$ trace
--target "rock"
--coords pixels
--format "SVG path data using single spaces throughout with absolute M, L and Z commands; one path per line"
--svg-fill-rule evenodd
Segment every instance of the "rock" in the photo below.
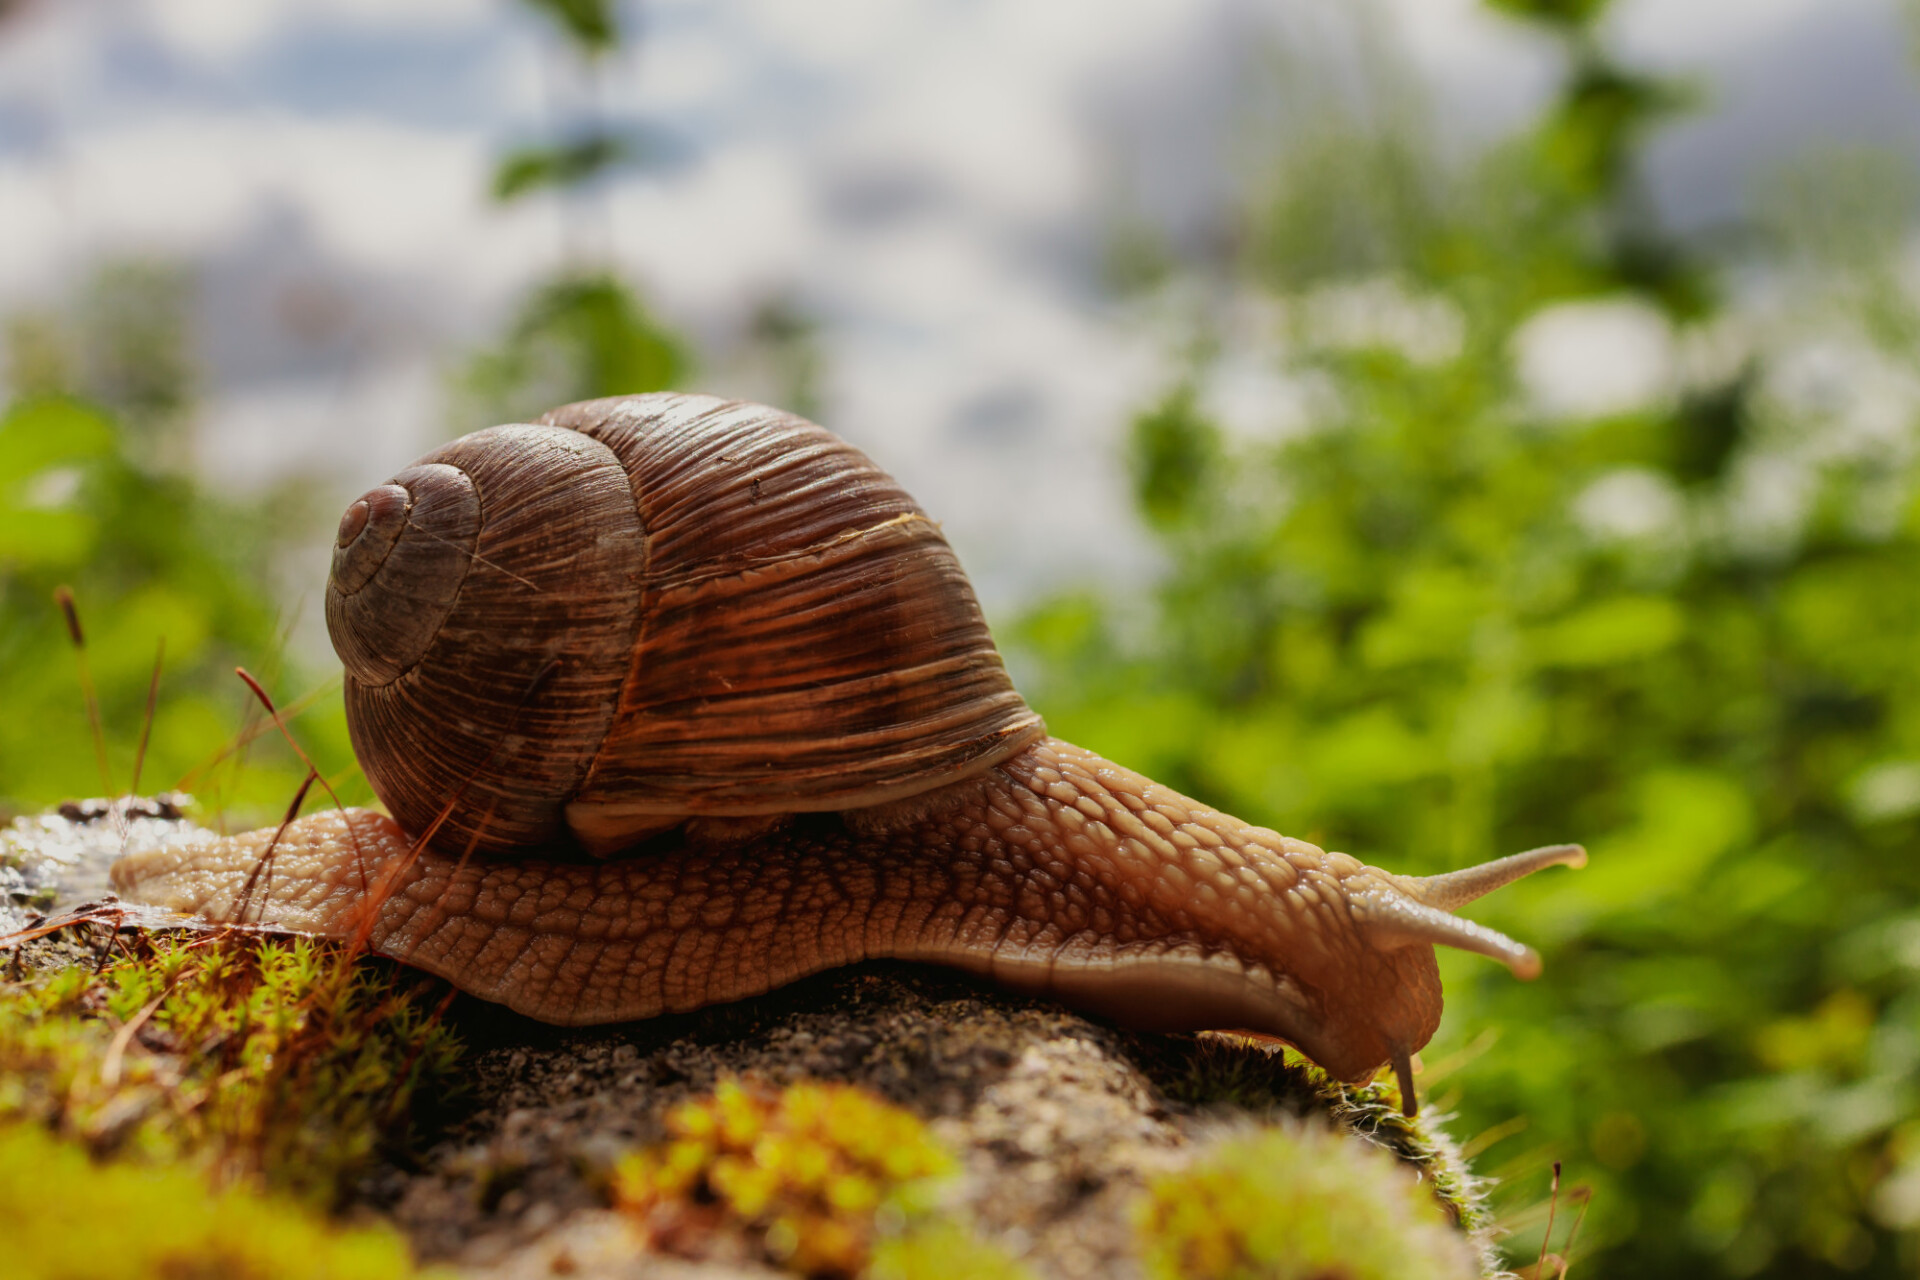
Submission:
M 443 1014 L 467 1044 L 464 1096 L 445 1101 L 439 1135 L 412 1159 L 379 1164 L 349 1187 L 345 1213 L 397 1224 L 422 1259 L 450 1263 L 469 1276 L 766 1276 L 747 1253 L 697 1263 L 644 1254 L 629 1223 L 609 1207 L 609 1178 L 623 1154 L 662 1140 L 672 1108 L 736 1077 L 774 1088 L 808 1080 L 849 1083 L 914 1114 L 957 1156 L 962 1170 L 940 1208 L 1042 1277 L 1139 1277 L 1134 1208 L 1152 1179 L 1184 1168 L 1221 1136 L 1275 1123 L 1329 1123 L 1414 1165 L 1484 1252 L 1487 1232 L 1470 1177 L 1433 1124 L 1402 1122 L 1385 1091 L 1343 1090 L 1271 1047 L 1228 1036 L 1136 1035 L 1090 1021 L 1048 1003 L 1010 996 L 955 973 L 909 964 L 873 963 L 820 975 L 756 999 L 638 1023 L 571 1031 L 539 1024 L 462 995 Z M 184 829 L 177 810 L 80 805 L 68 812 L 21 819 L 0 836 L 0 866 L 15 871 L 43 906 L 15 903 L 15 928 L 103 883 L 104 867 L 124 849 Z M 34 963 L 58 963 L 90 952 L 72 936 L 35 943 Z

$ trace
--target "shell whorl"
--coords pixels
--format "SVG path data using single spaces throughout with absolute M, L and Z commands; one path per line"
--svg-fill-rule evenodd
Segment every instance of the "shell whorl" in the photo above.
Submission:
M 564 802 L 583 778 L 607 730 L 634 634 L 645 541 L 623 467 L 605 446 L 576 432 L 542 426 L 505 426 L 452 441 L 352 505 L 343 519 L 327 594 L 328 628 L 343 662 L 350 737 L 370 783 L 401 825 L 416 833 L 435 828 L 432 843 L 443 848 L 500 851 L 551 842 L 564 832 Z
M 601 853 L 695 814 L 741 815 L 856 808 L 919 793 L 996 764 L 1044 736 L 1044 726 L 1013 689 L 964 575 L 937 527 L 895 482 L 858 451 L 806 420 L 757 405 L 666 393 L 565 405 L 534 425 L 493 428 L 452 442 L 357 501 L 343 517 L 328 594 L 328 622 L 344 664 L 352 740 L 376 792 L 409 831 L 433 827 L 436 847 L 500 852 L 550 843 L 564 828 Z
M 417 664 L 450 612 L 470 565 L 480 522 L 480 501 L 468 476 L 456 468 L 442 464 L 409 468 L 351 505 L 342 519 L 334 553 L 328 598 L 330 632 L 347 673 L 366 685 L 387 685 Z

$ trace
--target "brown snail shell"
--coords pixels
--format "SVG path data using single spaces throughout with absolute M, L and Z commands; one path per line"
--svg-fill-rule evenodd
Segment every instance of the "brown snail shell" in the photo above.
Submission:
M 553 843 L 568 831 L 591 851 L 607 853 L 688 818 L 854 809 L 912 796 L 993 766 L 1044 737 L 1044 725 L 1013 688 L 964 574 L 939 529 L 895 481 L 852 446 L 792 413 L 705 396 L 659 394 L 585 402 L 550 411 L 536 424 L 495 427 L 454 440 L 368 493 L 343 517 L 325 602 L 329 629 L 344 666 L 350 735 L 372 787 L 402 826 L 447 851 L 503 852 Z

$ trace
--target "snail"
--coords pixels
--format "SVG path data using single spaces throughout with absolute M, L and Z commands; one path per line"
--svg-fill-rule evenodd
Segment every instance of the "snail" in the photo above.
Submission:
M 352 504 L 341 521 L 327 592 L 328 628 L 342 662 L 352 747 L 387 812 L 329 811 L 231 839 L 206 834 L 116 863 L 112 882 L 125 898 L 219 919 L 255 918 L 312 934 L 348 936 L 539 1020 L 570 1025 L 627 1020 L 741 999 L 825 969 L 879 956 L 944 964 L 1141 1029 L 1237 1030 L 1288 1042 L 1340 1080 L 1363 1081 L 1392 1063 L 1411 1114 L 1411 1057 L 1434 1033 L 1442 1010 L 1435 944 L 1486 954 L 1528 979 L 1540 968 L 1530 949 L 1451 910 L 1542 866 L 1585 863 L 1577 845 L 1552 846 L 1443 875 L 1405 877 L 1235 819 L 1048 733 L 1013 687 L 957 560 L 936 526 L 892 478 L 839 438 L 791 413 L 703 396 L 658 394 L 584 402 L 451 441 Z

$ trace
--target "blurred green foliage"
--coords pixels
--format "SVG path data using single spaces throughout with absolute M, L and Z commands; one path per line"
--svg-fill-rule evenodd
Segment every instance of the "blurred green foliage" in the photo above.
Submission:
M 286 704 L 304 703 L 297 730 L 322 766 L 357 796 L 339 700 L 318 677 L 282 669 L 285 626 L 267 585 L 280 537 L 265 508 L 226 501 L 193 482 L 186 473 L 185 422 L 192 400 L 188 278 L 178 270 L 146 263 L 113 263 L 97 272 L 69 314 L 16 315 L 8 325 L 10 381 L 18 394 L 0 413 L 0 696 L 10 712 L 0 723 L 0 802 L 39 805 L 88 791 L 125 790 L 131 783 L 156 653 L 164 640 L 165 664 L 140 785 L 147 792 L 188 785 L 212 813 L 250 822 L 282 811 L 305 771 L 273 734 L 255 742 L 263 714 L 231 671 L 244 663 Z M 77 658 L 52 593 L 63 584 L 74 590 L 108 745 L 109 782 L 98 777 Z
M 473 357 L 458 388 L 462 423 L 527 421 L 554 406 L 582 399 L 663 389 L 677 383 L 690 363 L 681 341 L 651 318 L 632 289 L 610 273 L 563 274 L 532 289 L 500 346 Z
M 1396 116 L 1319 129 L 1317 146 L 1279 146 L 1250 192 L 1236 257 L 1210 267 L 1234 280 L 1235 306 L 1200 318 L 1190 374 L 1134 422 L 1129 449 L 1139 509 L 1168 565 L 1147 603 L 1066 594 L 1025 617 L 1013 638 L 1039 666 L 1035 700 L 1055 731 L 1243 816 L 1407 872 L 1430 872 L 1557 840 L 1587 842 L 1592 866 L 1515 885 L 1470 913 L 1541 947 L 1547 975 L 1529 986 L 1472 957 L 1442 956 L 1449 1015 L 1429 1051 L 1431 1103 L 1460 1111 L 1459 1133 L 1488 1135 L 1480 1171 L 1498 1175 L 1519 1262 L 1539 1248 L 1549 1160 L 1595 1189 L 1581 1249 L 1594 1273 L 1642 1276 L 1911 1274 L 1920 1245 L 1920 685 L 1911 674 L 1920 621 L 1920 533 L 1910 405 L 1878 436 L 1779 388 L 1791 378 L 1723 301 L 1721 263 L 1658 232 L 1635 185 L 1636 147 L 1681 95 L 1611 64 L 1593 30 L 1605 4 L 1503 4 L 1566 42 L 1568 79 L 1537 127 L 1464 171 L 1450 173 Z M 1890 269 L 1911 190 L 1853 158 L 1796 172 L 1772 194 L 1786 239 L 1767 243 L 1785 307 L 1825 345 L 1912 378 L 1918 312 Z M 1678 389 L 1589 413 L 1555 412 L 1532 396 L 1521 365 L 1532 321 L 1559 305 L 1600 303 L 1671 335 Z M 1238 341 L 1307 407 L 1284 429 L 1229 430 L 1202 393 Z M 1229 332 L 1247 311 L 1263 317 L 1264 337 Z

